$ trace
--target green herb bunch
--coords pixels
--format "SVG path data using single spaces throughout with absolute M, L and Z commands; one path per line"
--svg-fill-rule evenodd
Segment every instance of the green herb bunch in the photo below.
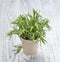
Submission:
M 18 16 L 18 18 L 14 21 L 11 23 L 14 25 L 13 30 L 12 30 L 8 32 L 8 36 L 11 36 L 15 34 L 22 38 L 28 40 L 32 40 L 30 41 L 34 42 L 34 40 L 39 40 L 37 39 L 41 40 L 38 42 L 43 43 L 45 44 L 46 42 L 46 38 L 45 40 L 46 36 L 46 30 L 50 30 L 50 26 L 48 24 L 49 20 L 47 18 L 43 18 L 37 10 L 33 9 L 32 14 L 28 13 L 29 14 L 25 14 Z

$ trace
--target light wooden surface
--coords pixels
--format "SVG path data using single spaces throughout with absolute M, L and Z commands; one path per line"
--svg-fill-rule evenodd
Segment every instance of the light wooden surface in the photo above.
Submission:
M 11 24 L 10 23 L 16 18 L 17 18 L 18 15 L 21 14 L 29 12 L 34 8 L 39 9 L 41 10 L 41 14 L 45 17 L 48 17 L 50 19 L 50 23 L 51 27 L 52 28 L 50 32 L 47 32 L 47 39 L 48 43 L 46 45 L 42 45 L 39 49 L 39 51 L 38 56 L 37 56 L 30 61 L 31 62 L 60 62 L 60 0 L 0 0 L 0 62 L 23 62 L 22 59 L 22 55 L 20 54 L 17 55 L 15 59 L 14 58 L 13 51 L 12 53 L 13 47 L 13 46 L 19 43 L 21 43 L 18 37 L 16 36 L 14 36 L 10 39 L 8 38 L 6 33 L 12 28 Z M 29 62 L 28 60 L 27 62 Z

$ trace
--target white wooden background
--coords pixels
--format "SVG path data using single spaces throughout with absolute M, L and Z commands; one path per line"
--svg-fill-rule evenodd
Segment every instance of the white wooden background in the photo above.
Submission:
M 18 37 L 16 36 L 14 36 L 10 39 L 8 38 L 6 33 L 12 28 L 11 24 L 10 24 L 13 20 L 17 18 L 18 15 L 23 13 L 30 12 L 33 8 L 40 9 L 41 10 L 41 14 L 45 17 L 48 17 L 50 19 L 50 23 L 49 23 L 51 27 L 52 28 L 50 32 L 47 32 L 47 37 L 48 43 L 46 45 L 42 45 L 39 50 L 39 55 L 41 56 L 38 56 L 37 61 L 33 61 L 36 62 L 60 62 L 60 0 L 0 0 L 0 62 L 24 62 L 22 61 L 18 61 L 22 59 L 21 58 L 20 55 L 16 55 L 18 56 L 13 60 L 14 56 L 12 50 L 14 45 L 19 43 L 20 41 Z

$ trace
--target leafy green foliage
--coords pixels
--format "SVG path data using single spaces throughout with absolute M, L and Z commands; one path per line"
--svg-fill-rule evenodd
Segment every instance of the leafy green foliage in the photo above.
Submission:
M 15 55 L 21 51 L 22 47 L 21 43 L 20 45 L 14 46 L 16 48 L 13 50 L 15 53 Z
M 18 16 L 18 18 L 14 21 L 12 23 L 14 26 L 13 31 L 12 29 L 9 33 L 8 31 L 8 36 L 11 36 L 15 34 L 18 35 L 18 36 L 24 38 L 22 39 L 31 40 L 33 42 L 35 41 L 33 40 L 38 40 L 39 38 L 40 42 L 40 43 L 44 43 L 45 44 L 47 42 L 45 38 L 46 34 L 46 29 L 49 30 L 50 30 L 50 27 L 48 23 L 50 21 L 46 18 L 43 18 L 40 14 L 39 12 L 34 9 L 33 8 L 32 14 L 28 13 L 29 14 L 25 14 Z

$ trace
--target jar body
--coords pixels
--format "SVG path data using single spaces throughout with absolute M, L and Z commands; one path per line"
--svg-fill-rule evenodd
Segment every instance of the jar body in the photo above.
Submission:
M 33 41 L 23 39 L 21 38 L 23 48 L 23 52 L 27 55 L 36 55 L 38 51 L 38 41 L 37 43 L 31 42 Z

